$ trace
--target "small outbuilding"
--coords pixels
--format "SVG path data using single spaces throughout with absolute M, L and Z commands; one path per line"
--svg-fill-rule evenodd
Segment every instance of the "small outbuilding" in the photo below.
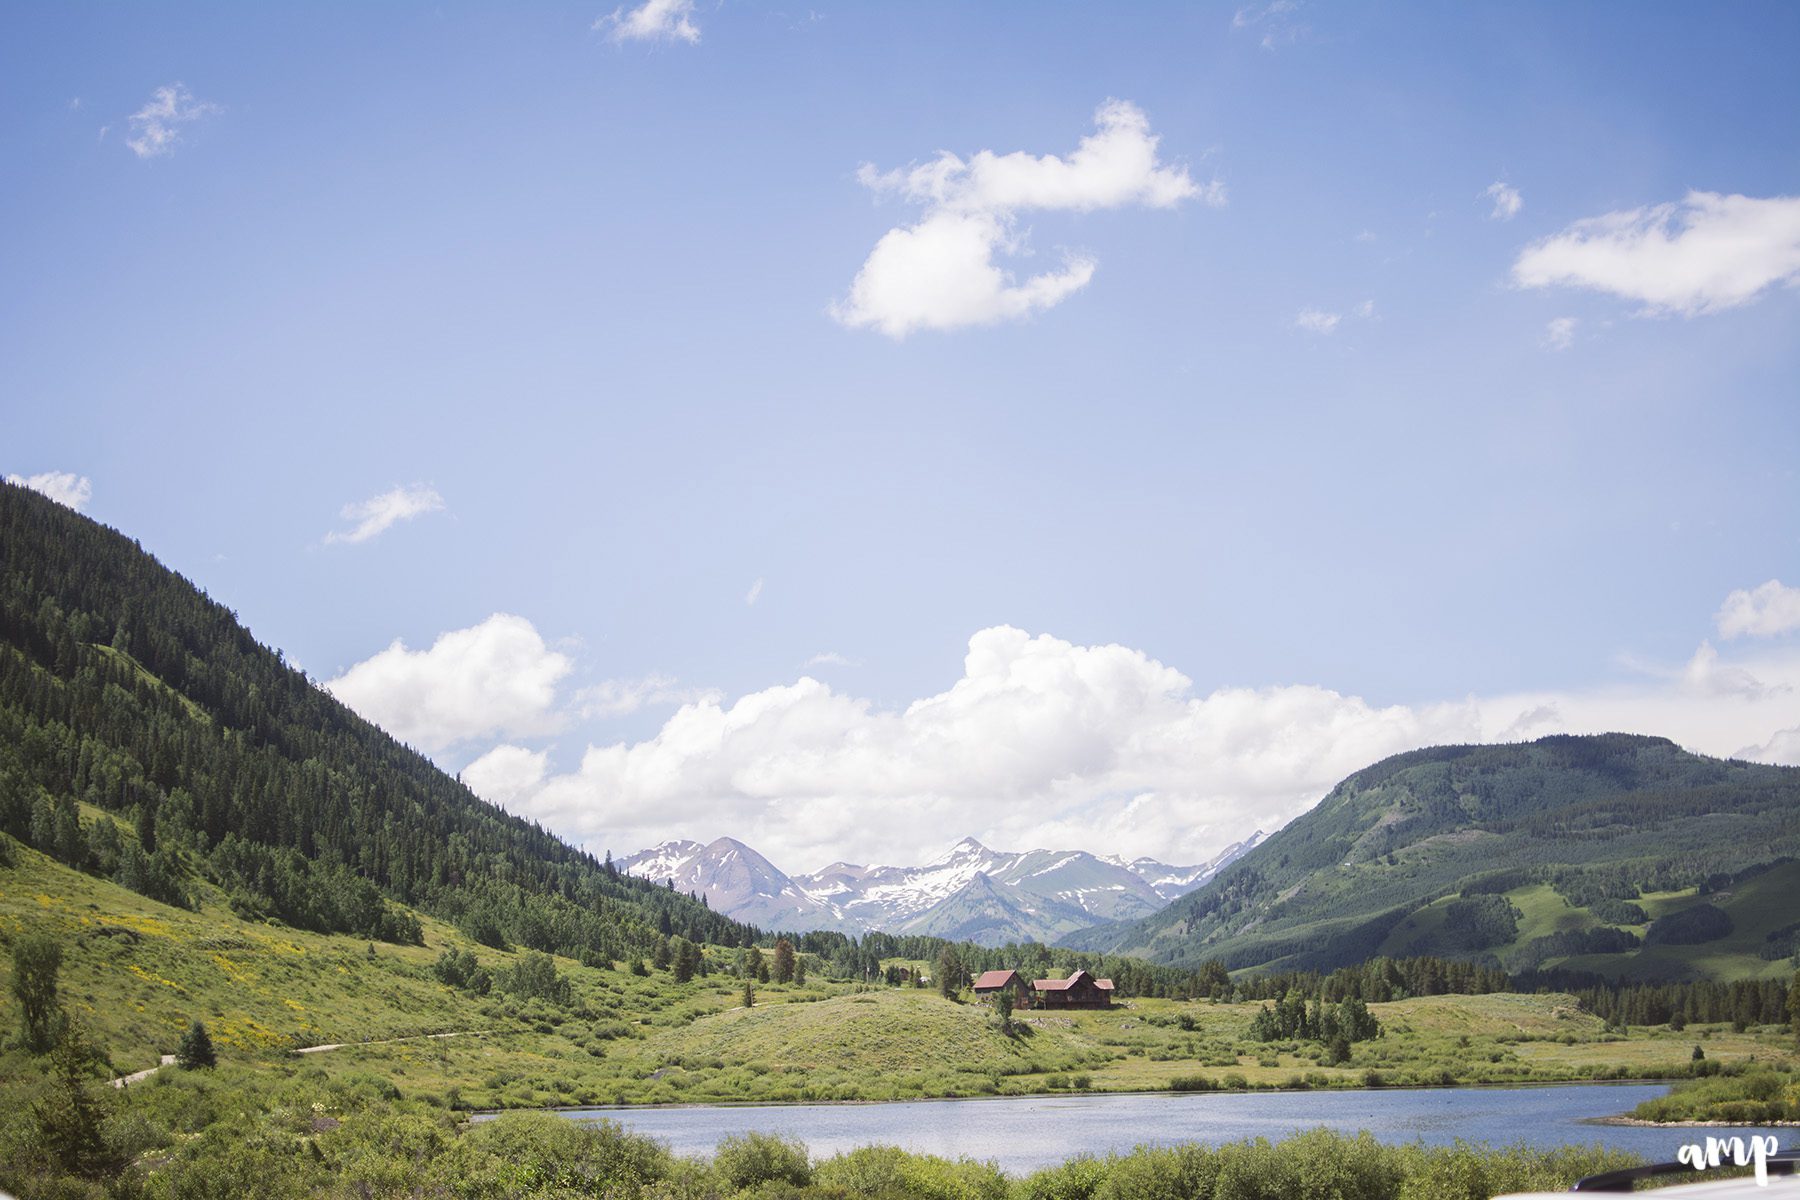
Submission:
M 1015 1008 L 1029 1008 L 1032 999 L 1031 990 L 1015 970 L 988 970 L 976 978 L 973 984 L 973 993 L 978 1000 L 987 1001 L 1004 991 L 1012 994 Z
M 1038 980 L 1033 983 L 1036 1006 L 1040 1008 L 1061 1008 L 1102 1009 L 1110 1007 L 1114 988 L 1112 980 L 1103 978 L 1097 979 L 1085 970 L 1079 969 L 1065 980 Z

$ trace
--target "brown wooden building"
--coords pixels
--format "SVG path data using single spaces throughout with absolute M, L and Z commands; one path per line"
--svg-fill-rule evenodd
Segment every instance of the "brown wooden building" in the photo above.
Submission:
M 1114 988 L 1111 979 L 1097 979 L 1086 971 L 1079 969 L 1065 980 L 1037 980 L 1032 984 L 1036 995 L 1035 1006 L 1043 1009 L 1060 1008 L 1094 1009 L 1110 1007 Z
M 973 984 L 973 993 L 978 1000 L 987 1001 L 1003 991 L 1011 991 L 1015 1008 L 1030 1008 L 1032 1000 L 1032 991 L 1015 970 L 990 970 L 977 977 Z

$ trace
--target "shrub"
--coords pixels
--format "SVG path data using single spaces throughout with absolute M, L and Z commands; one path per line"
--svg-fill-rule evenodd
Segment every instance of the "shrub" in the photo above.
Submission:
M 1095 1200 L 1187 1200 L 1218 1195 L 1214 1187 L 1219 1171 L 1218 1153 L 1210 1148 L 1192 1143 L 1171 1147 L 1139 1147 L 1129 1154 L 1112 1160 L 1107 1176 L 1095 1193 Z
M 1034 1172 L 1022 1181 L 1015 1195 L 1020 1200 L 1093 1200 L 1110 1173 L 1112 1162 L 1087 1155 L 1078 1155 L 1056 1166 Z
M 713 1164 L 720 1177 L 735 1189 L 742 1190 L 771 1182 L 784 1182 L 800 1188 L 810 1183 L 813 1174 L 804 1145 L 775 1135 L 753 1131 L 726 1138 L 718 1145 Z
M 548 1185 L 545 1190 L 630 1195 L 668 1175 L 673 1159 L 667 1150 L 650 1139 L 625 1132 L 616 1122 L 577 1123 L 550 1113 L 509 1113 L 475 1126 L 456 1143 L 467 1152 L 478 1152 L 502 1163 L 519 1182 Z M 458 1182 L 457 1193 L 463 1190 L 456 1174 L 447 1172 L 447 1178 Z M 515 1194 L 526 1189 L 516 1188 L 494 1194 Z
M 1008 1200 L 1009 1182 L 993 1164 L 965 1160 L 953 1161 L 929 1155 L 910 1154 L 895 1147 L 873 1146 L 860 1148 L 824 1161 L 813 1173 L 815 1186 L 837 1189 L 855 1196 L 904 1197 L 908 1200 Z

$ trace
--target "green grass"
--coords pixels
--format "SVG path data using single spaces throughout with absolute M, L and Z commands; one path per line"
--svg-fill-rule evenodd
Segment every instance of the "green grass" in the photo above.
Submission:
M 471 944 L 454 928 L 424 917 L 425 946 L 393 946 L 239 920 L 214 890 L 202 887 L 198 912 L 170 908 L 16 846 L 16 866 L 0 870 L 0 938 L 48 930 L 65 946 L 61 996 L 121 1074 L 154 1064 L 194 1018 L 206 1022 L 227 1061 L 275 1069 L 293 1047 L 333 1042 L 356 1043 L 450 1031 L 478 1031 L 480 1036 L 359 1046 L 308 1057 L 305 1062 L 334 1081 L 372 1074 L 448 1105 L 509 1108 L 559 1104 L 859 1100 L 1042 1093 L 1069 1090 L 1155 1090 L 1199 1080 L 1207 1087 L 1305 1087 L 1512 1082 L 1685 1074 L 1697 1041 L 1718 1062 L 1792 1063 L 1792 1040 L 1777 1030 L 1635 1029 L 1621 1037 L 1558 995 L 1438 996 L 1371 1006 L 1387 1034 L 1356 1046 L 1349 1063 L 1326 1068 L 1317 1043 L 1256 1043 L 1247 1034 L 1259 1005 L 1136 999 L 1106 1012 L 1018 1013 L 1015 1032 L 1003 1032 L 985 1005 L 946 1002 L 935 991 L 813 979 L 803 986 L 757 985 L 755 1008 L 741 1007 L 742 983 L 723 973 L 677 985 L 665 971 L 645 976 L 555 960 L 576 991 L 569 1007 L 461 992 L 437 981 L 428 967 L 446 947 L 473 951 L 489 968 L 503 968 L 517 957 Z M 0 955 L 0 1023 L 17 1024 Z M 736 952 L 714 947 L 715 962 L 729 962 Z

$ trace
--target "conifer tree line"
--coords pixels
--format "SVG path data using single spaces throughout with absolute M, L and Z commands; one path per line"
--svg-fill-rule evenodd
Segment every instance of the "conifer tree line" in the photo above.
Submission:
M 712 911 L 693 897 L 621 874 L 530 822 L 505 814 L 347 708 L 253 637 L 232 614 L 119 534 L 20 486 L 0 486 L 0 830 L 78 869 L 106 876 L 166 904 L 191 904 L 190 881 L 204 876 L 225 890 L 240 915 L 383 940 L 418 941 L 418 926 L 393 900 L 450 919 L 484 945 L 519 945 L 588 959 L 623 959 L 648 953 L 668 936 L 735 945 L 761 933 Z M 84 820 L 78 801 L 111 816 Z

